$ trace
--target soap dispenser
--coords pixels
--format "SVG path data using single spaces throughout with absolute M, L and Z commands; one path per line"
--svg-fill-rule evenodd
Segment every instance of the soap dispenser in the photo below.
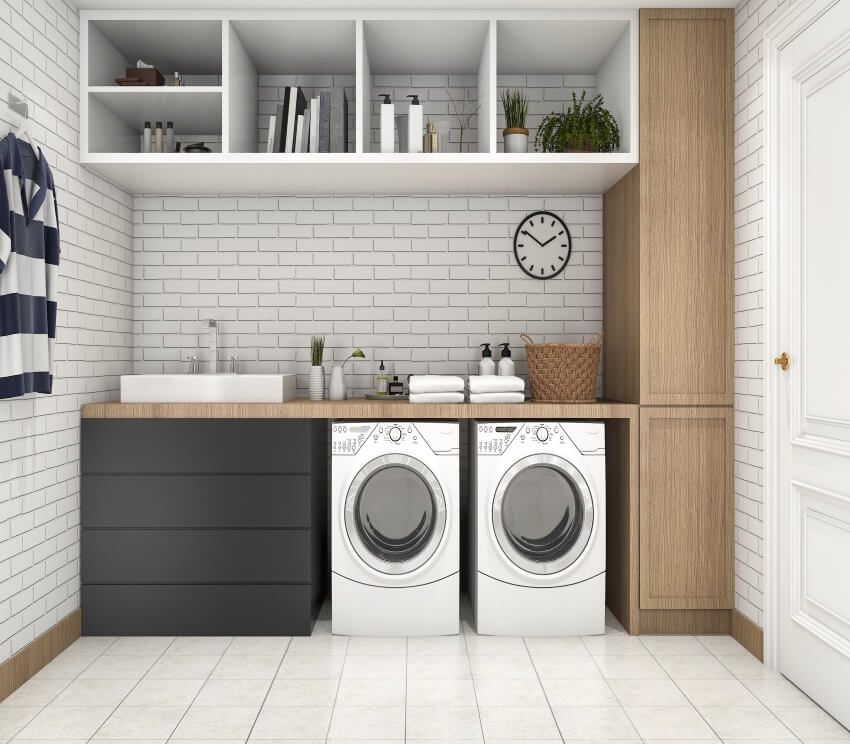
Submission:
M 489 343 L 484 343 L 479 345 L 483 347 L 482 353 L 482 357 L 479 363 L 479 376 L 496 375 L 496 367 L 492 357 L 492 353 Z
M 498 376 L 515 376 L 515 365 L 511 357 L 511 351 L 509 346 L 509 342 L 505 342 L 498 345 L 503 348 L 502 349 L 500 360 L 498 364 Z
M 385 396 L 388 394 L 388 379 L 385 370 L 384 362 L 382 359 L 379 369 L 378 375 L 376 376 L 375 389 L 376 395 Z
M 394 105 L 392 104 L 390 94 L 381 94 L 380 97 L 384 99 L 380 106 L 380 153 L 394 153 Z
M 420 103 L 418 94 L 410 94 L 406 96 L 412 99 L 410 103 L 407 121 L 408 125 L 408 134 L 407 139 L 409 153 L 421 153 L 423 141 L 423 108 Z

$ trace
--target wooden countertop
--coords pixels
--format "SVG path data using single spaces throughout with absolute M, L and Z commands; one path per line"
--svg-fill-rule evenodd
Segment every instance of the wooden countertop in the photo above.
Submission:
M 374 401 L 362 398 L 343 401 L 314 401 L 299 399 L 284 403 L 132 403 L 108 402 L 86 404 L 82 408 L 82 418 L 292 418 L 363 419 L 367 420 L 398 419 L 408 420 L 425 419 L 637 419 L 638 405 L 602 400 L 591 403 L 556 403 L 528 402 L 520 404 L 478 404 L 464 403 L 452 404 L 410 403 L 406 401 Z

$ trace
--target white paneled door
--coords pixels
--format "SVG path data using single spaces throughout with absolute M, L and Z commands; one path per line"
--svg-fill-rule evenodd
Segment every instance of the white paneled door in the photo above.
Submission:
M 776 250 L 775 314 L 777 347 L 770 356 L 778 356 L 770 384 L 775 392 L 776 454 L 774 497 L 778 499 L 778 547 L 775 565 L 778 570 L 778 669 L 846 726 L 850 726 L 850 380 L 850 54 L 850 0 L 800 2 L 792 21 L 781 22 L 767 64 L 769 106 L 768 135 L 771 140 L 769 250 Z

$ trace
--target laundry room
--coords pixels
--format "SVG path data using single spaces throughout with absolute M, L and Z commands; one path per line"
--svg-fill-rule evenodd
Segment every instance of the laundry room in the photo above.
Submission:
M 613 3 L 470 1 L 243 0 L 148 0 L 0 0 L 0 262 L 0 570 L 0 741 L 296 742 L 727 741 L 850 742 L 850 712 L 840 690 L 850 683 L 846 598 L 829 578 L 846 553 L 845 402 L 826 398 L 847 362 L 823 331 L 845 309 L 836 281 L 850 265 L 811 246 L 839 245 L 840 188 L 832 179 L 847 124 L 834 50 L 850 27 L 850 0 Z M 791 82 L 813 98 L 801 114 Z M 807 170 L 789 156 L 805 146 Z

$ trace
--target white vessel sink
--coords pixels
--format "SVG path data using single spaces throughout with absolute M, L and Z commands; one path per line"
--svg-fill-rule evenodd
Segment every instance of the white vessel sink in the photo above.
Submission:
M 122 403 L 280 403 L 296 398 L 296 379 L 294 374 L 164 374 L 160 375 L 125 375 L 120 377 L 120 399 Z

